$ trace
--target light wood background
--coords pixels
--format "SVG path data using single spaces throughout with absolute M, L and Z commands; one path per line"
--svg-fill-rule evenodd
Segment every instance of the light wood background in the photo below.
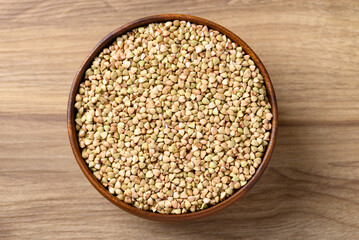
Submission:
M 28 0 L 18 1 L 0 0 L 0 239 L 224 239 L 359 239 L 359 1 L 297 1 L 275 0 L 271 1 L 243 0 L 220 1 L 212 0 L 182 1 L 152 0 L 105 1 L 69 0 L 41 1 Z M 76 71 L 93 46 L 109 32 L 126 23 L 140 17 L 160 13 L 185 13 L 210 19 L 232 30 L 248 43 L 263 61 L 272 79 L 276 91 L 279 108 L 279 130 L 277 146 L 268 169 L 254 188 L 232 207 L 210 218 L 192 223 L 174 224 L 153 222 L 130 215 L 108 202 L 89 183 L 81 172 L 72 154 L 68 140 L 66 126 L 66 108 L 69 89 Z

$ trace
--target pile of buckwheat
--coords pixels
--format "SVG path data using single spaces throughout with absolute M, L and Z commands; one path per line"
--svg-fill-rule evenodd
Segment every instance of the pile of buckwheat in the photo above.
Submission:
M 82 156 L 97 179 L 117 198 L 140 209 L 167 214 L 178 214 L 198 211 L 221 202 L 247 183 L 255 173 L 262 160 L 270 136 L 272 113 L 262 76 L 254 63 L 241 47 L 219 32 L 203 26 L 183 21 L 176 20 L 163 23 L 154 23 L 144 27 L 140 27 L 117 38 L 115 42 L 96 57 L 87 71 L 76 97 L 76 126 Z

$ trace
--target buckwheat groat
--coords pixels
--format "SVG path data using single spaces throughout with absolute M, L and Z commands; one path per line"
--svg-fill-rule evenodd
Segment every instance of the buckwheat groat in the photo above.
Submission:
M 263 78 L 255 64 L 241 47 L 219 32 L 203 26 L 177 20 L 164 23 L 151 24 L 133 30 L 120 37 L 110 46 L 104 49 L 94 60 L 90 68 L 86 71 L 85 78 L 76 97 L 76 126 L 83 157 L 96 178 L 117 198 L 140 209 L 167 214 L 178 214 L 198 211 L 216 204 L 230 196 L 253 176 L 261 162 L 270 135 L 272 114 Z

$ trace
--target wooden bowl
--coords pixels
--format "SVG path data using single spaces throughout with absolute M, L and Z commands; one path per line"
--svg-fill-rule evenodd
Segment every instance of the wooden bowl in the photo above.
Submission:
M 82 171 L 94 187 L 106 198 L 111 202 L 126 211 L 137 216 L 153 220 L 171 222 L 185 221 L 197 219 L 205 217 L 215 213 L 231 205 L 244 195 L 258 180 L 263 173 L 267 166 L 273 151 L 276 139 L 278 118 L 277 111 L 277 105 L 274 90 L 268 74 L 264 66 L 260 60 L 250 47 L 240 38 L 232 32 L 225 28 L 215 23 L 205 19 L 193 16 L 178 14 L 163 14 L 142 18 L 129 23 L 115 30 L 109 34 L 98 43 L 83 62 L 76 75 L 71 88 L 69 96 L 67 114 L 67 124 L 70 143 L 76 160 Z M 76 111 L 74 107 L 75 101 L 75 97 L 78 91 L 79 85 L 83 80 L 84 74 L 91 64 L 93 60 L 104 48 L 108 46 L 119 36 L 138 27 L 158 22 L 163 22 L 177 19 L 187 21 L 198 24 L 205 25 L 224 34 L 242 47 L 245 52 L 249 55 L 259 69 L 264 78 L 269 100 L 272 106 L 272 112 L 273 116 L 271 133 L 269 143 L 266 149 L 262 162 L 256 171 L 253 177 L 249 180 L 245 186 L 236 191 L 233 195 L 221 202 L 204 210 L 196 211 L 198 212 L 175 215 L 155 213 L 149 211 L 141 210 L 120 200 L 111 194 L 93 175 L 86 162 L 83 160 L 79 146 L 75 122 Z

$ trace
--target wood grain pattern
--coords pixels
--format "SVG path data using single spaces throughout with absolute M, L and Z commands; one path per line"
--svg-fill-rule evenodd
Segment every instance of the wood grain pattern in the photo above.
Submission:
M 0 173 L 0 239 L 7 239 L 185 239 L 359 239 L 359 44 L 359 2 L 354 0 L 322 1 L 275 1 L 233 0 L 220 2 L 213 0 L 154 1 L 146 0 L 120 1 L 36 1 L 32 0 L 14 1 L 0 0 Z M 109 32 L 130 21 L 145 16 L 160 13 L 183 13 L 203 17 L 225 26 L 246 41 L 258 55 L 268 70 L 275 88 L 279 107 L 279 128 L 277 145 L 268 168 L 256 186 L 243 198 L 230 208 L 205 220 L 192 223 L 171 224 L 153 222 L 136 217 L 124 212 L 103 198 L 90 184 L 82 174 L 74 159 L 68 141 L 66 127 L 66 109 L 68 94 L 75 72 L 92 47 Z

